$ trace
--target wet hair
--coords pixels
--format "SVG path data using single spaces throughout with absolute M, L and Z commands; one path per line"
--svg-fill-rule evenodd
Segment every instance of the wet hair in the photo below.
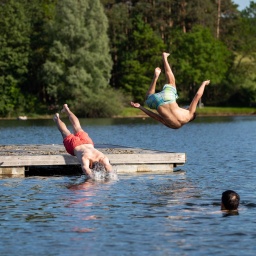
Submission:
M 92 167 L 93 171 L 106 171 L 106 170 L 103 164 L 99 162 L 95 161 L 97 162 L 93 162 Z
M 226 210 L 237 210 L 239 205 L 240 200 L 240 196 L 234 191 L 230 190 L 228 190 L 222 193 L 222 203 Z

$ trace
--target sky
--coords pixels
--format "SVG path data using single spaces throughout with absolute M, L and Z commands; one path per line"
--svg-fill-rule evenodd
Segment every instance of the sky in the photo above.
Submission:
M 238 8 L 240 11 L 244 9 L 250 5 L 250 1 L 252 0 L 231 0 L 236 4 L 240 6 Z

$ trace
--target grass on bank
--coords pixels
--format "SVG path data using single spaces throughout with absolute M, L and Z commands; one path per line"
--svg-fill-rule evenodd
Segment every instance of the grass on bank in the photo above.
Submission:
M 204 107 L 202 108 L 197 108 L 197 115 L 200 116 L 216 116 L 235 115 L 255 115 L 256 113 L 256 108 L 245 108 L 225 107 Z M 125 107 L 118 117 L 136 117 L 147 116 L 140 110 L 135 108 L 129 107 Z
M 197 111 L 198 115 L 255 115 L 256 113 L 256 108 L 244 108 L 226 107 L 204 107 L 202 108 L 198 108 Z
M 242 115 L 256 115 L 256 108 L 245 108 L 225 107 L 205 107 L 201 108 L 197 108 L 197 115 L 200 116 L 223 116 Z M 140 110 L 132 107 L 127 107 L 123 108 L 120 114 L 116 116 L 112 116 L 116 118 L 137 117 L 147 117 L 147 115 Z M 28 119 L 51 119 L 53 118 L 53 114 L 51 115 L 27 114 Z M 15 116 L 7 118 L 0 117 L 0 119 L 17 119 L 18 116 Z

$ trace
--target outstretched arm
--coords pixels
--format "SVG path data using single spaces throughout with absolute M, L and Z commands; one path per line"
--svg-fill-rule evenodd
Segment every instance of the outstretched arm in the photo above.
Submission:
M 132 106 L 141 110 L 150 117 L 160 122 L 166 126 L 169 127 L 166 123 L 164 119 L 159 115 L 143 107 L 138 103 L 131 102 L 131 106 Z
M 90 168 L 90 163 L 89 159 L 82 158 L 81 165 L 83 172 L 91 178 L 92 174 L 92 172 Z
M 196 108 L 199 101 L 203 95 L 206 84 L 207 86 L 210 82 L 210 80 L 207 80 L 203 82 L 199 88 L 191 103 L 189 107 L 189 111 L 191 114 L 192 115 L 196 112 Z

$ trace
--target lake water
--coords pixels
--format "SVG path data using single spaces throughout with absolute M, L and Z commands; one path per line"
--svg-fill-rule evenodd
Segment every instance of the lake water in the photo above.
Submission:
M 171 174 L 118 174 L 119 180 L 104 182 L 86 181 L 84 176 L 69 176 L 10 178 L 0 179 L 0 255 L 143 255 L 224 255 L 256 255 L 256 191 L 256 116 L 249 117 L 201 117 L 178 130 L 171 130 L 149 119 L 81 119 L 82 126 L 90 135 L 96 144 L 110 144 L 187 153 L 187 161 L 179 172 Z M 52 120 L 43 120 L 11 121 L 0 120 L 0 144 L 62 144 L 62 139 Z M 238 215 L 227 216 L 219 210 L 222 191 L 232 189 L 239 193 L 241 198 Z

